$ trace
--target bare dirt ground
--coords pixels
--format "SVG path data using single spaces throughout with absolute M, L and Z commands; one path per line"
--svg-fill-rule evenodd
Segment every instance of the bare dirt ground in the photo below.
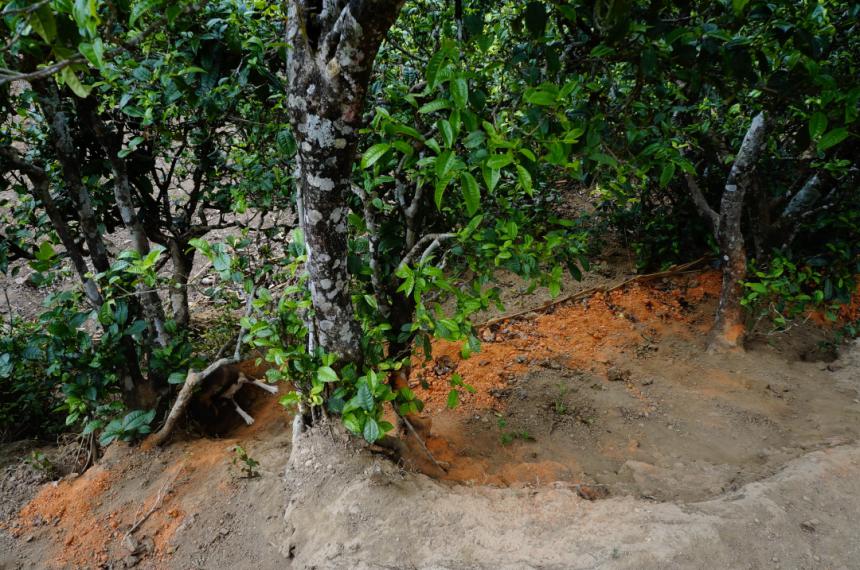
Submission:
M 0 568 L 451 568 L 857 568 L 860 548 L 860 341 L 846 347 L 838 360 L 826 345 L 827 331 L 809 325 L 753 341 L 748 352 L 709 356 L 702 350 L 719 283 L 716 274 L 706 272 L 640 283 L 485 328 L 483 352 L 463 361 L 456 346 L 438 342 L 433 360 L 415 369 L 415 388 L 426 402 L 434 433 L 426 442 L 446 471 L 440 471 L 414 442 L 396 463 L 350 441 L 337 429 L 314 432 L 291 454 L 289 415 L 271 399 L 261 400 L 252 411 L 258 422 L 218 438 L 202 438 L 189 431 L 161 450 L 139 450 L 116 445 L 88 472 L 43 485 L 32 468 L 8 459 L 1 483 L 4 522 L 0 537 Z M 447 410 L 448 378 L 456 372 L 477 389 L 454 410 Z M 260 464 L 260 476 L 247 479 L 231 461 L 238 443 Z

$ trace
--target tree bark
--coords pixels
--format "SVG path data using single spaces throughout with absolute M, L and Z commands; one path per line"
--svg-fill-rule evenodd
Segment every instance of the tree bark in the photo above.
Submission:
M 39 95 L 39 103 L 51 128 L 51 140 L 63 173 L 63 178 L 70 197 L 77 211 L 79 224 L 89 249 L 89 253 L 96 271 L 101 272 L 107 271 L 110 266 L 107 250 L 101 235 L 89 192 L 83 182 L 79 167 L 79 158 L 75 149 L 75 143 L 70 128 L 68 115 L 62 108 L 56 87 L 43 81 L 33 85 Z
M 73 237 L 66 221 L 50 194 L 50 180 L 44 170 L 23 160 L 12 147 L 0 149 L 0 156 L 9 161 L 13 167 L 25 173 L 31 181 L 34 196 L 41 202 L 82 283 L 84 292 L 89 302 L 95 309 L 99 309 L 104 301 L 97 284 L 89 275 L 90 271 L 78 243 Z M 120 348 L 125 358 L 123 381 L 123 399 L 130 408 L 146 408 L 155 406 L 157 397 L 141 373 L 137 352 L 133 340 L 124 336 L 120 343 Z
M 13 167 L 26 174 L 32 185 L 32 193 L 41 203 L 45 210 L 79 277 L 82 283 L 85 295 L 93 307 L 97 309 L 101 307 L 103 299 L 97 285 L 88 275 L 90 271 L 80 247 L 73 237 L 66 221 L 50 195 L 50 182 L 46 172 L 42 169 L 23 160 L 12 147 L 0 149 L 0 156 L 7 159 Z
M 350 277 L 347 266 L 348 206 L 352 173 L 367 88 L 375 56 L 387 31 L 394 22 L 402 5 L 402 0 L 328 0 L 316 1 L 290 0 L 288 13 L 287 42 L 288 105 L 291 123 L 298 146 L 296 169 L 300 224 L 304 234 L 314 317 L 308 328 L 313 336 L 311 346 L 336 354 L 344 361 L 361 362 L 361 330 L 354 317 L 350 291 Z
M 188 283 L 193 264 L 194 254 L 193 248 L 187 252 L 188 244 L 172 238 L 169 242 L 170 251 L 173 264 L 173 275 L 170 293 L 170 299 L 174 320 L 179 328 L 186 329 L 190 324 L 190 311 L 188 299 Z
M 722 289 L 715 322 L 710 334 L 709 351 L 719 351 L 740 348 L 745 334 L 744 318 L 740 302 L 743 294 L 743 281 L 746 276 L 747 257 L 741 225 L 744 196 L 751 183 L 755 163 L 764 145 L 765 139 L 765 116 L 761 112 L 753 120 L 744 138 L 727 179 L 721 201 L 717 234 L 723 268 Z
M 125 161 L 117 155 L 122 147 L 120 135 L 110 132 L 104 122 L 94 111 L 90 110 L 88 114 L 93 131 L 107 157 L 114 175 L 114 197 L 124 225 L 130 234 L 134 249 L 142 259 L 151 252 L 150 243 L 142 223 L 137 215 L 133 201 L 131 187 Z M 165 324 L 164 310 L 158 293 L 141 284 L 137 288 L 140 301 L 146 320 L 150 327 L 157 344 L 162 347 L 167 346 L 170 340 Z

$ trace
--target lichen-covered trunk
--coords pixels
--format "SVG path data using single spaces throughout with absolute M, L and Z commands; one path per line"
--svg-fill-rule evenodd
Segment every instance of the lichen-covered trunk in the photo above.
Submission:
M 746 275 L 747 258 L 740 222 L 744 191 L 740 187 L 725 193 L 722 200 L 721 221 L 719 236 L 719 246 L 722 259 L 722 288 L 714 325 L 711 332 L 710 350 L 734 349 L 740 346 L 745 332 L 744 319 L 741 303 L 743 292 L 743 281 Z
M 44 208 L 82 283 L 85 295 L 92 306 L 98 310 L 104 301 L 98 286 L 90 276 L 90 271 L 78 241 L 74 239 L 68 223 L 54 201 L 50 191 L 50 181 L 45 171 L 22 160 L 11 148 L 7 155 L 17 167 L 26 172 L 31 182 L 34 195 Z M 132 338 L 125 336 L 120 341 L 120 350 L 125 358 L 122 374 L 124 402 L 131 408 L 143 408 L 152 407 L 155 401 L 153 392 L 141 373 L 137 351 Z
M 350 276 L 347 265 L 348 222 L 351 176 L 366 93 L 374 58 L 386 32 L 393 23 L 403 0 L 324 0 L 318 3 L 293 0 L 289 4 L 287 39 L 289 47 L 287 65 L 290 119 L 297 145 L 296 170 L 300 223 L 305 239 L 310 289 L 314 312 L 313 321 L 308 323 L 312 335 L 311 346 L 339 355 L 342 361 L 360 362 L 362 358 L 360 328 L 354 317 L 350 289 Z
M 74 239 L 65 220 L 50 195 L 49 183 L 47 178 L 43 173 L 42 176 L 30 176 L 35 195 L 42 204 L 54 229 L 58 236 L 82 283 L 84 292 L 89 302 L 94 308 L 99 309 L 103 302 L 100 290 L 90 275 L 90 271 L 78 244 Z
M 753 120 L 745 136 L 727 179 L 721 201 L 717 234 L 722 264 L 722 289 L 714 325 L 711 332 L 709 350 L 714 351 L 741 348 L 745 330 L 744 318 L 741 302 L 743 294 L 743 281 L 746 276 L 747 256 L 741 224 L 745 192 L 751 185 L 755 162 L 765 142 L 765 122 L 763 114 L 759 114 Z

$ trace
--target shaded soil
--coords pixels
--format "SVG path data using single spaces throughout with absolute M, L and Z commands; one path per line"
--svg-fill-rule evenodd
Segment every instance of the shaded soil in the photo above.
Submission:
M 437 343 L 433 360 L 415 369 L 414 382 L 433 427 L 427 445 L 447 471 L 438 470 L 414 439 L 406 439 L 408 450 L 398 463 L 382 459 L 335 428 L 311 431 L 292 454 L 288 415 L 271 396 L 247 403 L 256 423 L 231 430 L 220 438 L 181 437 L 165 448 L 147 451 L 114 444 L 94 469 L 38 488 L 36 481 L 22 483 L 19 502 L 0 530 L 0 568 L 489 568 L 663 568 L 744 567 L 827 568 L 852 567 L 860 550 L 856 535 L 860 506 L 860 342 L 838 361 L 819 344 L 826 334 L 811 324 L 752 343 L 752 351 L 715 356 L 702 351 L 720 282 L 717 274 L 707 272 L 630 286 L 486 328 L 481 352 L 463 361 L 455 344 Z M 238 443 L 260 464 L 260 476 L 247 479 L 233 461 Z M 446 409 L 451 377 L 456 372 L 476 391 L 462 394 L 460 407 Z

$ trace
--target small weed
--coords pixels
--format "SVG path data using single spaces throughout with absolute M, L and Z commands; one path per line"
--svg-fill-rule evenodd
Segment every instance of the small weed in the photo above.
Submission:
M 259 465 L 259 462 L 249 456 L 246 450 L 239 445 L 235 445 L 233 448 L 234 455 L 232 459 L 232 464 L 240 468 L 246 478 L 252 478 L 257 477 L 261 474 L 258 469 Z
M 534 439 L 526 430 L 518 431 L 503 431 L 507 426 L 507 422 L 504 418 L 497 414 L 497 425 L 501 431 L 500 438 L 502 445 L 507 445 L 518 439 L 525 441 L 534 441 Z
M 27 463 L 36 470 L 51 478 L 57 473 L 57 468 L 51 460 L 41 451 L 33 451 L 26 460 Z
M 553 404 L 553 411 L 558 415 L 563 415 L 567 413 L 568 409 L 564 402 L 564 398 L 568 390 L 567 385 L 566 387 L 563 383 L 559 383 L 558 388 L 559 392 Z

